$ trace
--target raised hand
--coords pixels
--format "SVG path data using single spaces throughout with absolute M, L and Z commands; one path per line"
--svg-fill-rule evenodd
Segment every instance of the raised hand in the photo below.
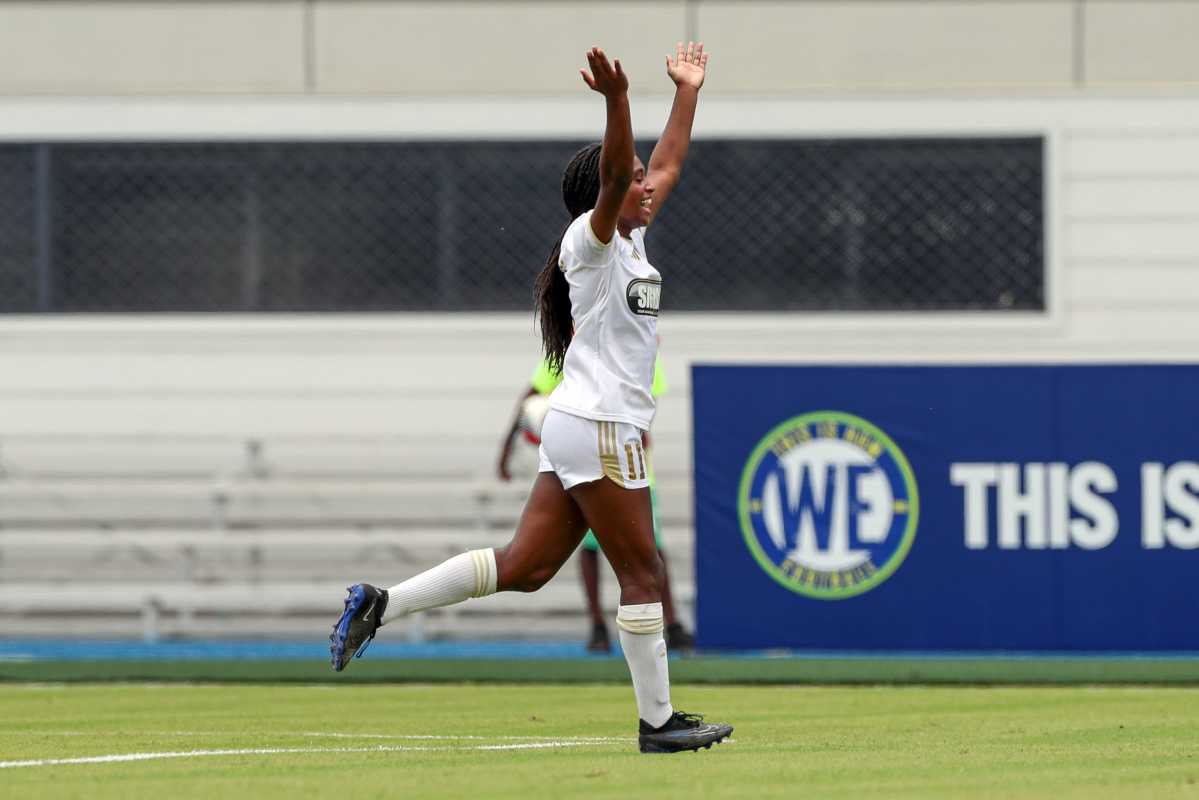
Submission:
M 698 90 L 703 86 L 709 55 L 703 52 L 703 43 L 688 42 L 685 49 L 682 42 L 678 42 L 675 56 L 672 61 L 671 55 L 666 57 L 666 68 L 669 76 L 678 87 L 688 86 Z
M 598 47 L 592 47 L 586 55 L 591 71 L 590 75 L 586 70 L 580 70 L 583 79 L 591 89 L 609 98 L 618 97 L 627 93 L 629 84 L 627 76 L 623 70 L 619 59 L 614 59 L 614 65 L 610 63 L 605 53 Z

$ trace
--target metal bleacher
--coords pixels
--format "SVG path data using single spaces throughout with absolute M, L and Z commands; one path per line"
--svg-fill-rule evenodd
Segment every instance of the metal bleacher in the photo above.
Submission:
M 173 638 L 322 638 L 340 609 L 346 585 L 361 579 L 388 585 L 466 549 L 502 545 L 509 539 L 531 483 L 534 456 L 527 450 L 518 455 L 518 476 L 508 483 L 484 476 L 441 446 L 438 463 L 427 463 L 429 449 L 404 438 L 337 436 L 72 436 L 26 435 L 0 439 L 0 636 L 55 636 Z M 570 564 L 536 595 L 505 594 L 411 617 L 402 624 L 408 638 L 581 638 L 586 628 L 576 566 Z M 690 607 L 691 485 L 685 473 L 659 469 L 659 507 L 678 605 Z M 609 571 L 604 582 L 604 601 L 615 610 L 617 583 Z

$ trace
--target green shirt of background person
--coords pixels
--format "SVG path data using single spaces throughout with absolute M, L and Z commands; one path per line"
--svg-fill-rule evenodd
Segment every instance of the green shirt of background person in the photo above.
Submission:
M 582 540 L 580 562 L 583 582 L 593 626 L 587 649 L 592 652 L 609 652 L 610 640 L 599 597 L 598 541 L 590 529 Z M 534 394 L 549 395 L 563 380 L 561 373 L 554 372 L 547 361 L 543 359 L 533 373 L 528 390 L 521 396 L 516 413 L 502 444 L 497 474 L 504 482 L 511 478 L 508 466 L 513 442 L 520 428 L 520 406 L 526 398 Z M 662 593 L 663 611 L 668 649 L 688 652 L 693 646 L 693 637 L 677 619 L 668 575 Z M 643 438 L 647 456 L 655 543 L 665 563 L 660 531 L 652 457 L 648 433 L 644 433 Z M 667 387 L 660 359 L 656 358 L 651 393 L 655 398 L 665 394 Z

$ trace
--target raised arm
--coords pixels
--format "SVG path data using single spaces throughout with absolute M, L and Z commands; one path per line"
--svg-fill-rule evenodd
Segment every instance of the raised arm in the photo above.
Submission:
M 612 65 L 599 47 L 593 47 L 586 55 L 592 73 L 580 69 L 582 77 L 589 87 L 606 97 L 607 118 L 600 159 L 600 176 L 601 184 L 595 208 L 591 218 L 592 231 L 601 243 L 608 244 L 614 235 L 621 205 L 633 177 L 634 167 L 634 145 L 628 96 L 628 80 L 617 58 Z
M 693 123 L 699 92 L 704 82 L 709 55 L 703 52 L 703 43 L 689 42 L 686 47 L 679 41 L 674 58 L 666 57 L 667 75 L 676 83 L 676 92 L 670 115 L 662 135 L 652 153 L 648 167 L 647 181 L 653 188 L 650 225 L 679 180 L 689 148 Z

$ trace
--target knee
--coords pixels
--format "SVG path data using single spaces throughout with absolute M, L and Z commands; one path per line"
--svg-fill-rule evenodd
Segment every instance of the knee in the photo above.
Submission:
M 651 556 L 644 559 L 639 563 L 627 565 L 620 576 L 622 588 L 629 589 L 635 589 L 655 596 L 660 595 L 665 583 L 665 566 L 655 550 Z
M 498 588 L 502 591 L 535 592 L 547 583 L 556 573 L 556 569 L 545 566 L 539 566 L 522 563 L 523 559 L 509 557 L 507 547 L 496 549 L 497 568 L 499 573 Z
M 534 568 L 526 572 L 522 577 L 515 589 L 519 591 L 528 593 L 537 591 L 545 585 L 554 575 L 556 571 L 546 568 Z
M 540 567 L 540 569 L 535 569 L 525 573 L 524 581 L 520 587 L 520 591 L 536 591 L 548 583 L 550 578 L 554 577 L 556 570 L 551 570 L 546 567 Z

